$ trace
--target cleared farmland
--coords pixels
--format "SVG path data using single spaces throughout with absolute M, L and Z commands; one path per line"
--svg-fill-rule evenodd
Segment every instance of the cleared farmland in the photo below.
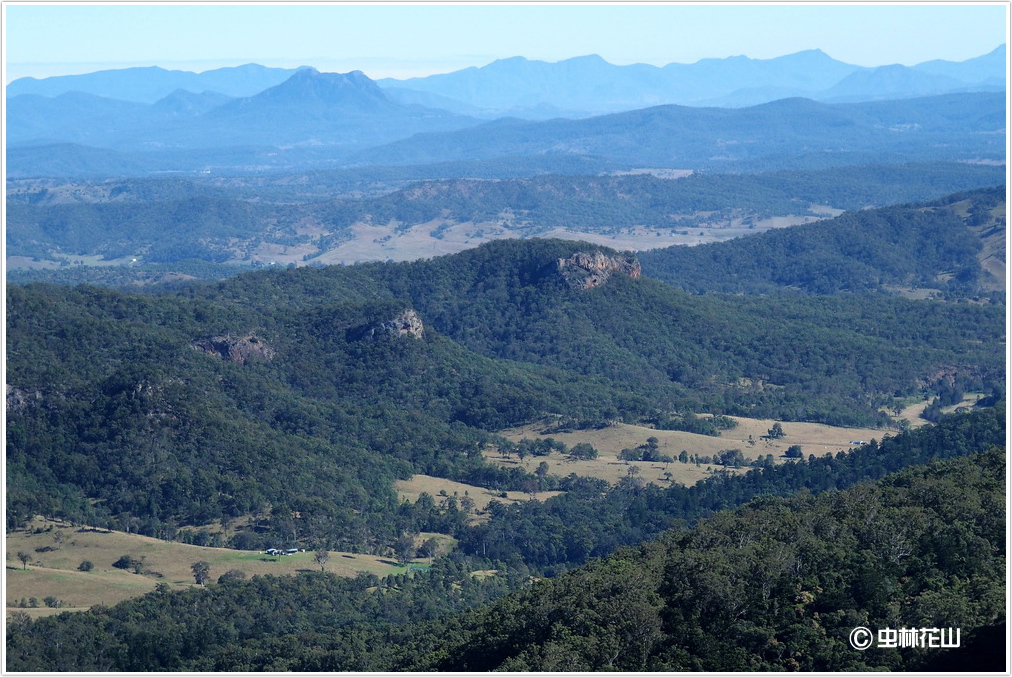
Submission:
M 36 615 L 86 609 L 96 604 L 108 605 L 152 591 L 160 582 L 177 589 L 196 585 L 191 569 L 193 562 L 204 561 L 210 565 L 210 580 L 215 580 L 227 571 L 235 569 L 250 577 L 256 575 L 295 575 L 300 572 L 320 569 L 311 550 L 288 556 L 272 557 L 260 552 L 196 546 L 121 532 L 74 526 L 58 521 L 38 519 L 25 530 L 8 533 L 6 537 L 6 601 L 8 610 L 19 606 L 21 599 L 37 598 L 39 609 L 20 609 Z M 352 553 L 332 552 L 323 569 L 342 576 L 354 576 L 359 572 L 368 572 L 381 576 L 405 572 L 405 567 L 383 557 Z M 141 574 L 111 566 L 124 555 L 143 562 Z M 53 596 L 62 603 L 60 608 L 44 607 L 43 599 Z M 19 551 L 31 555 L 26 567 L 18 556 Z M 93 563 L 90 571 L 78 570 L 84 560 Z

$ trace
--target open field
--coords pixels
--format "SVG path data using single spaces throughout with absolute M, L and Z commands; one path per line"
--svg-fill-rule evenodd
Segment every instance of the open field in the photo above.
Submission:
M 259 552 L 195 546 L 121 532 L 72 527 L 61 522 L 37 519 L 27 530 L 8 533 L 6 537 L 6 601 L 9 609 L 23 598 L 36 597 L 41 607 L 46 596 L 56 597 L 71 609 L 85 609 L 95 604 L 111 604 L 149 592 L 160 582 L 172 588 L 183 588 L 196 585 L 190 568 L 195 561 L 207 561 L 212 581 L 230 569 L 238 569 L 248 575 L 293 575 L 301 571 L 320 570 L 312 552 L 302 552 L 289 556 L 271 557 Z M 324 570 L 343 576 L 353 576 L 362 570 L 381 576 L 404 572 L 404 568 L 389 559 L 372 555 L 332 552 Z M 140 575 L 111 566 L 124 554 L 143 561 L 147 573 Z M 61 612 L 68 608 L 25 609 L 35 615 Z M 24 551 L 32 556 L 24 570 L 16 553 Z M 93 562 L 94 568 L 88 572 L 79 571 L 78 566 L 85 560 Z M 62 544 L 57 544 L 54 538 L 58 532 L 63 538 Z M 36 549 L 58 547 L 49 551 L 36 553 Z M 36 528 L 51 530 L 34 533 Z M 443 541 L 449 537 L 434 535 Z
M 389 260 L 406 261 L 456 253 L 496 239 L 511 239 L 521 237 L 521 231 L 503 227 L 500 223 L 455 222 L 438 219 L 405 228 L 399 223 L 377 224 L 358 223 L 349 227 L 350 239 L 310 260 L 315 263 L 330 264 L 349 264 L 361 261 Z M 788 216 L 754 220 L 754 225 L 747 225 L 744 218 L 727 219 L 703 225 L 681 226 L 676 223 L 671 228 L 628 227 L 616 233 L 588 232 L 561 227 L 539 230 L 537 237 L 591 242 L 620 250 L 641 251 L 679 244 L 692 245 L 726 240 L 748 234 L 816 221 L 824 216 Z M 314 252 L 315 248 L 308 245 L 288 247 L 265 245 L 251 255 L 253 259 L 284 264 L 304 265 L 303 256 Z M 837 215 L 841 211 L 826 208 L 825 216 Z
M 571 432 L 542 434 L 543 425 L 535 425 L 504 431 L 504 436 L 513 441 L 551 437 L 570 446 L 584 442 L 591 444 L 600 453 L 596 460 L 571 460 L 557 453 L 541 457 L 503 459 L 494 451 L 487 453 L 488 461 L 511 466 L 519 465 L 532 472 L 543 460 L 549 464 L 550 473 L 563 476 L 573 473 L 582 476 L 596 477 L 614 483 L 629 474 L 632 467 L 642 480 L 665 486 L 670 482 L 692 485 L 722 466 L 677 462 L 667 463 L 619 460 L 618 456 L 623 448 L 634 448 L 645 443 L 648 437 L 657 437 L 659 453 L 676 459 L 683 449 L 690 455 L 713 456 L 723 450 L 738 449 L 749 460 L 771 453 L 779 463 L 789 445 L 801 445 L 803 453 L 820 456 L 853 447 L 852 441 L 878 439 L 890 432 L 882 429 L 854 428 L 839 428 L 813 423 L 781 422 L 787 436 L 778 440 L 762 440 L 775 421 L 732 417 L 739 426 L 714 437 L 678 431 L 667 431 L 627 424 L 620 424 L 597 430 L 579 430 Z M 748 443 L 750 436 L 755 444 Z
M 516 229 L 506 228 L 499 222 L 457 222 L 438 219 L 408 227 L 396 222 L 385 224 L 357 223 L 348 228 L 349 238 L 333 248 L 307 259 L 320 250 L 310 241 L 328 233 L 316 224 L 302 224 L 296 229 L 306 241 L 296 244 L 260 243 L 254 250 L 242 252 L 233 263 L 240 263 L 247 259 L 273 265 L 342 264 L 369 261 L 408 261 L 456 253 L 499 239 L 513 239 L 532 235 Z M 624 251 L 641 251 L 677 245 L 693 245 L 723 241 L 768 230 L 807 223 L 838 215 L 842 211 L 826 207 L 812 207 L 820 215 L 790 216 L 757 219 L 740 216 L 732 218 L 721 217 L 711 222 L 691 225 L 674 222 L 670 228 L 638 226 L 622 228 L 615 232 L 588 232 L 562 227 L 546 228 L 536 232 L 536 237 L 590 242 Z M 96 266 L 119 266 L 132 264 L 132 257 L 106 261 L 101 256 L 67 255 L 60 254 L 49 260 L 36 261 L 26 257 L 7 257 L 7 266 L 12 269 L 58 269 L 63 258 L 75 265 Z M 694 214 L 693 218 L 706 218 L 708 214 Z
M 127 533 L 80 527 L 38 518 L 26 530 L 9 533 L 6 538 L 6 599 L 9 612 L 24 598 L 36 597 L 41 608 L 22 610 L 34 616 L 88 608 L 95 604 L 111 604 L 152 591 L 159 582 L 178 589 L 195 585 L 190 566 L 197 561 L 209 562 L 211 581 L 232 568 L 249 575 L 291 575 L 318 568 L 310 551 L 274 558 L 258 552 L 188 545 Z M 788 446 L 799 444 L 805 454 L 823 455 L 854 447 L 852 441 L 878 439 L 891 432 L 882 429 L 840 428 L 811 423 L 781 422 L 786 437 L 778 440 L 761 440 L 775 421 L 733 417 L 739 426 L 716 437 L 623 424 L 600 429 L 542 434 L 543 424 L 503 431 L 510 440 L 551 437 L 570 446 L 583 442 L 591 443 L 600 453 L 596 460 L 572 460 L 555 452 L 548 456 L 503 459 L 494 449 L 485 453 L 490 462 L 534 471 L 543 460 L 552 474 L 596 477 L 614 483 L 631 474 L 662 487 L 674 482 L 691 485 L 721 467 L 716 465 L 673 462 L 622 461 L 617 458 L 622 449 L 643 445 L 649 437 L 657 437 L 659 452 L 676 459 L 683 449 L 690 455 L 713 456 L 726 449 L 740 449 L 748 460 L 771 453 L 779 463 Z M 502 493 L 454 481 L 417 474 L 412 479 L 395 483 L 400 499 L 414 502 L 425 491 L 438 503 L 452 497 L 473 499 L 476 513 L 482 513 L 492 500 L 508 503 L 546 499 L 561 492 L 539 492 L 533 496 L 517 491 Z M 390 559 L 370 555 L 333 552 L 323 568 L 338 575 L 353 576 L 362 570 L 382 576 L 405 571 Z M 927 402 L 912 402 L 896 417 L 916 426 L 926 423 L 917 417 Z M 144 573 L 138 574 L 111 566 L 124 554 L 143 561 Z M 444 554 L 456 547 L 451 537 L 439 534 L 418 534 L 415 545 L 435 536 Z M 947 410 L 972 405 L 980 395 L 970 394 Z M 63 608 L 46 608 L 41 600 L 50 596 L 61 600 Z M 17 556 L 20 551 L 31 555 L 25 570 Z M 77 570 L 84 560 L 94 563 L 91 572 Z M 220 531 L 219 524 L 206 528 Z
M 775 421 L 732 417 L 739 426 L 716 437 L 677 431 L 667 431 L 622 423 L 602 429 L 543 434 L 544 425 L 534 425 L 503 431 L 503 435 L 513 441 L 551 437 L 571 447 L 582 442 L 591 443 L 600 454 L 595 460 L 573 460 L 556 452 L 547 456 L 528 456 L 522 461 L 516 457 L 504 459 L 493 448 L 485 452 L 487 461 L 506 467 L 522 467 L 528 472 L 534 472 L 541 462 L 548 462 L 550 474 L 565 476 L 571 474 L 602 479 L 614 484 L 631 473 L 644 481 L 664 486 L 674 482 L 690 486 L 723 467 L 715 464 L 671 463 L 619 460 L 619 453 L 625 448 L 634 448 L 645 443 L 650 436 L 658 439 L 659 453 L 676 459 L 682 450 L 701 456 L 713 456 L 726 449 L 740 449 L 748 460 L 772 453 L 777 462 L 783 462 L 783 454 L 790 445 L 800 444 L 804 454 L 825 455 L 854 447 L 853 441 L 869 441 L 894 431 L 866 428 L 841 428 L 811 423 L 781 422 L 787 436 L 778 440 L 762 440 Z M 398 481 L 394 486 L 402 500 L 416 501 L 421 493 L 428 493 L 437 503 L 451 496 L 472 498 L 477 512 L 484 511 L 491 500 L 509 503 L 531 500 L 531 495 L 518 491 L 508 492 L 505 498 L 498 492 L 450 480 L 423 475 L 415 475 L 409 480 Z M 561 492 L 537 492 L 533 500 L 544 500 Z M 923 409 L 924 403 L 909 406 L 911 418 Z M 748 467 L 736 471 L 745 473 Z
M 461 223 L 449 226 L 441 219 L 398 230 L 398 224 L 373 225 L 360 223 L 350 227 L 352 238 L 312 260 L 324 264 L 349 264 L 359 261 L 391 260 L 396 261 L 406 261 L 455 253 L 478 246 L 494 239 L 518 237 L 496 224 Z M 431 235 L 440 227 L 442 237 L 438 238 Z M 301 266 L 301 260 L 295 263 Z
M 32 258 L 23 256 L 13 256 L 6 259 L 7 267 L 11 269 L 58 269 L 66 265 L 111 267 L 116 266 L 128 266 L 137 261 L 135 257 L 123 257 L 116 259 L 106 259 L 101 255 L 58 254 L 53 252 L 54 259 L 50 260 L 36 260 Z
M 920 427 L 929 423 L 920 416 L 930 403 L 930 400 L 919 400 L 909 404 L 902 409 L 899 414 L 891 417 L 896 421 L 905 420 L 908 422 L 911 428 Z M 959 403 L 943 408 L 942 413 L 949 414 L 962 407 L 966 408 L 971 407 L 980 399 L 986 396 L 986 393 L 966 393 L 963 398 Z
M 506 496 L 502 497 L 500 492 L 451 480 L 424 475 L 415 475 L 409 480 L 398 480 L 394 485 L 400 499 L 415 502 L 422 493 L 428 493 L 437 504 L 449 497 L 456 496 L 459 501 L 466 496 L 473 500 L 475 511 L 484 511 L 492 500 L 507 504 L 531 500 L 531 496 L 525 492 L 517 491 L 505 492 Z M 543 500 L 562 493 L 557 491 L 547 491 L 534 494 L 534 500 Z M 441 495 L 439 491 L 446 491 L 446 496 Z

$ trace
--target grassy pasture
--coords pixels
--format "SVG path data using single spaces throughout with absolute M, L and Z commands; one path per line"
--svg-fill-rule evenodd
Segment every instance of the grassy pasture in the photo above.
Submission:
M 231 569 L 241 570 L 249 577 L 256 575 L 293 575 L 303 571 L 320 570 L 312 552 L 301 552 L 291 556 L 269 557 L 259 552 L 195 546 L 116 531 L 86 530 L 59 522 L 37 519 L 27 530 L 7 533 L 5 584 L 8 610 L 23 598 L 36 597 L 42 607 L 44 597 L 52 596 L 64 601 L 66 608 L 19 609 L 35 615 L 43 615 L 71 609 L 86 609 L 95 604 L 111 604 L 152 591 L 158 583 L 165 583 L 171 588 L 183 588 L 196 585 L 190 568 L 195 561 L 209 562 L 211 581 Z M 405 568 L 386 558 L 362 554 L 332 552 L 324 570 L 343 576 L 353 576 L 362 570 L 381 576 L 403 572 Z M 123 555 L 144 559 L 145 574 L 140 575 L 111 566 Z M 20 550 L 32 554 L 27 569 L 23 569 L 17 554 Z M 59 548 L 45 552 L 36 552 L 37 548 L 57 547 L 53 536 L 59 532 L 64 539 Z M 89 572 L 82 572 L 77 569 L 83 560 L 91 561 L 95 567 Z M 51 526 L 53 530 L 34 533 L 35 528 Z
M 328 264 L 375 260 L 403 261 L 456 253 L 496 239 L 509 239 L 530 235 L 518 229 L 504 228 L 500 222 L 460 222 L 438 219 L 406 227 L 402 224 L 391 224 L 356 223 L 347 230 L 350 237 L 333 248 L 320 254 L 314 261 Z M 589 232 L 562 226 L 543 228 L 537 233 L 538 237 L 565 239 L 595 243 L 621 250 L 641 251 L 678 244 L 692 245 L 726 240 L 748 234 L 815 221 L 821 217 L 806 215 L 754 219 L 754 225 L 745 225 L 743 216 L 684 227 L 660 228 L 640 226 L 624 228 L 618 233 Z M 303 265 L 303 254 L 316 252 L 315 248 L 297 247 L 281 247 L 255 252 L 252 257 L 263 260 L 271 259 L 281 264 L 293 263 Z M 439 238 L 431 235 L 439 229 Z M 829 209 L 834 214 L 841 211 Z
M 503 435 L 512 441 L 551 437 L 571 447 L 582 442 L 591 443 L 600 454 L 596 460 L 573 460 L 556 452 L 548 456 L 503 459 L 496 450 L 487 450 L 484 455 L 489 462 L 506 467 L 521 467 L 532 473 L 542 461 L 548 462 L 550 474 L 565 476 L 574 473 L 579 476 L 593 477 L 616 483 L 632 472 L 644 481 L 664 486 L 674 482 L 688 486 L 697 482 L 722 467 L 714 464 L 672 463 L 620 460 L 618 456 L 622 449 L 642 445 L 650 436 L 658 439 L 660 452 L 676 459 L 682 450 L 702 456 L 714 456 L 724 449 L 740 449 L 748 460 L 772 453 L 777 462 L 782 462 L 784 453 L 790 445 L 800 444 L 804 454 L 824 455 L 854 447 L 852 440 L 880 439 L 891 431 L 866 428 L 841 428 L 811 423 L 781 422 L 786 436 L 779 440 L 762 440 L 775 421 L 734 417 L 739 426 L 716 437 L 676 431 L 664 431 L 637 425 L 621 424 L 598 430 L 581 430 L 565 433 L 542 433 L 543 425 L 531 425 L 503 431 Z M 395 488 L 401 500 L 416 501 L 422 492 L 428 493 L 437 503 L 451 496 L 461 499 L 466 495 L 474 501 L 476 511 L 483 512 L 492 499 L 508 504 L 532 499 L 524 492 L 512 491 L 504 498 L 497 492 L 480 487 L 425 475 L 415 475 L 411 479 L 395 482 Z M 533 499 L 544 500 L 561 492 L 538 492 Z M 912 412 L 924 409 L 922 404 L 910 406 Z M 756 444 L 749 445 L 750 435 Z M 748 467 L 737 470 L 744 474 Z M 445 491 L 447 496 L 440 496 L 439 491 Z
M 912 428 L 920 427 L 929 423 L 920 416 L 930 403 L 930 400 L 924 400 L 919 400 L 909 403 L 902 409 L 898 415 L 891 417 L 896 421 L 906 420 Z M 946 414 L 954 413 L 958 408 L 968 408 L 973 407 L 977 400 L 988 395 L 985 393 L 966 393 L 960 402 L 943 408 L 942 412 Z
M 211 581 L 233 568 L 248 575 L 291 575 L 318 568 L 311 551 L 284 557 L 269 557 L 259 552 L 195 546 L 126 533 L 78 527 L 39 518 L 26 530 L 7 533 L 5 584 L 9 612 L 23 598 L 36 597 L 41 608 L 18 609 L 34 617 L 87 608 L 95 604 L 111 604 L 149 592 L 160 582 L 177 589 L 195 585 L 190 568 L 193 562 L 206 561 L 210 566 Z M 618 460 L 620 450 L 644 444 L 649 436 L 658 438 L 660 453 L 676 458 L 683 449 L 691 455 L 714 455 L 725 449 L 740 449 L 748 460 L 772 453 L 779 463 L 788 446 L 799 443 L 804 454 L 824 455 L 853 447 L 851 440 L 879 439 L 890 431 L 878 429 L 838 428 L 812 423 L 781 422 L 786 436 L 779 440 L 761 440 L 774 421 L 734 417 L 739 426 L 716 437 L 623 424 L 597 430 L 542 434 L 543 426 L 530 426 L 504 431 L 506 437 L 515 441 L 525 438 L 552 437 L 571 447 L 583 441 L 592 444 L 600 454 L 594 461 L 574 461 L 554 452 L 551 456 L 502 459 L 496 451 L 486 452 L 490 462 L 507 466 L 521 465 L 532 473 L 542 461 L 548 462 L 551 474 L 591 476 L 615 483 L 636 467 L 642 480 L 664 486 L 673 481 L 690 486 L 720 466 L 688 463 L 627 462 Z M 477 512 L 484 511 L 491 500 L 507 503 L 531 500 L 532 496 L 520 491 L 507 492 L 507 497 L 478 486 L 417 474 L 412 479 L 395 483 L 399 498 L 414 502 L 425 491 L 438 503 L 452 496 L 472 498 Z M 383 576 L 406 571 L 390 559 L 371 555 L 333 552 L 323 568 L 338 575 L 353 576 L 361 570 Z M 140 575 L 110 566 L 124 554 L 143 561 L 147 572 Z M 927 402 L 913 402 L 896 418 L 905 418 L 914 426 L 926 423 L 917 417 Z M 433 536 L 439 540 L 441 553 L 451 551 L 456 544 L 446 535 L 425 533 L 417 535 L 416 546 Z M 57 609 L 41 606 L 48 595 L 62 600 L 66 606 Z M 978 394 L 968 394 L 962 402 L 946 410 L 972 405 Z M 20 550 L 32 556 L 25 570 L 16 556 Z M 95 567 L 89 572 L 77 571 L 83 560 L 91 561 Z M 544 500 L 560 492 L 538 492 L 533 500 Z M 63 542 L 58 544 L 53 536 L 61 534 Z M 750 435 L 756 444 L 747 443 Z
M 531 496 L 525 492 L 517 491 L 506 492 L 507 497 L 501 497 L 501 493 L 477 486 L 426 475 L 414 475 L 410 480 L 397 480 L 394 486 L 400 499 L 415 502 L 422 493 L 428 493 L 438 505 L 451 496 L 456 496 L 458 501 L 467 496 L 475 502 L 475 511 L 484 511 L 492 499 L 506 504 L 531 500 Z M 537 492 L 534 496 L 534 500 L 544 500 L 561 492 L 550 491 L 546 492 Z M 445 491 L 447 496 L 440 496 L 439 491 Z
M 556 453 L 543 457 L 501 459 L 497 451 L 488 451 L 486 456 L 490 462 L 510 466 L 521 466 L 532 472 L 543 460 L 549 464 L 550 473 L 565 476 L 571 473 L 617 482 L 634 468 L 642 480 L 665 486 L 671 481 L 691 486 L 721 466 L 677 462 L 677 458 L 682 449 L 690 455 L 714 456 L 727 449 L 739 449 L 748 460 L 772 453 L 778 463 L 789 446 L 799 444 L 805 455 L 814 454 L 820 456 L 854 447 L 851 440 L 881 439 L 889 430 L 862 428 L 839 428 L 815 423 L 781 422 L 787 436 L 778 440 L 762 440 L 775 421 L 733 417 L 739 426 L 723 433 L 720 438 L 678 431 L 667 431 L 629 424 L 620 424 L 598 430 L 579 430 L 571 432 L 542 434 L 542 425 L 533 425 L 504 431 L 504 436 L 513 441 L 551 437 L 571 447 L 583 441 L 594 446 L 600 454 L 596 460 L 573 460 Z M 658 439 L 659 452 L 676 459 L 673 463 L 619 460 L 618 456 L 623 448 L 634 448 L 645 443 L 650 436 Z M 749 444 L 750 435 L 755 443 Z

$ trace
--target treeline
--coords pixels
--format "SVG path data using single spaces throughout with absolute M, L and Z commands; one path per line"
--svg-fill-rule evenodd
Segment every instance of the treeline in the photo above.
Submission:
M 455 671 L 716 671 L 927 671 L 942 670 L 999 671 L 1005 668 L 1005 450 L 993 448 L 955 461 L 910 468 L 877 482 L 817 496 L 805 493 L 789 499 L 763 497 L 735 512 L 719 513 L 689 531 L 672 531 L 660 539 L 521 592 L 443 625 L 427 656 L 397 655 L 394 669 Z M 891 628 L 953 630 L 941 638 L 952 644 L 959 628 L 959 649 L 930 648 L 926 640 L 891 648 L 878 646 L 878 631 Z M 859 652 L 848 641 L 858 625 L 872 629 L 874 646 Z M 392 635 L 404 643 L 435 630 L 431 625 L 413 632 L 410 628 Z
M 494 518 L 458 535 L 461 551 L 507 562 L 521 562 L 540 571 L 555 573 L 607 554 L 624 545 L 633 545 L 654 537 L 662 531 L 744 503 L 758 496 L 789 496 L 804 490 L 813 494 L 850 487 L 861 481 L 880 478 L 910 465 L 965 456 L 1003 443 L 1005 432 L 1004 413 L 1000 407 L 944 418 L 935 426 L 907 432 L 845 452 L 754 469 L 741 476 L 721 471 L 692 486 L 672 485 L 663 489 L 629 476 L 609 490 L 605 484 L 591 479 L 575 480 L 567 493 L 545 501 L 510 505 L 490 505 L 488 511 Z
M 916 649 L 854 651 L 846 642 L 853 627 L 961 627 L 964 646 L 1004 621 L 1005 587 L 1004 452 L 992 443 L 1004 441 L 1004 418 L 999 408 L 946 418 L 936 427 L 905 433 L 845 454 L 713 479 L 668 501 L 663 522 L 646 514 L 666 499 L 658 492 L 631 484 L 611 490 L 642 523 L 640 539 L 665 533 L 658 540 L 621 551 L 493 602 L 493 598 L 527 583 L 530 569 L 521 558 L 438 559 L 430 572 L 378 581 L 365 575 L 351 580 L 313 573 L 290 578 L 224 579 L 203 589 L 175 592 L 164 589 L 112 607 L 35 620 L 16 614 L 7 625 L 7 669 L 85 671 L 127 670 L 454 671 L 559 671 L 624 670 L 759 671 L 919 670 L 944 668 L 936 651 Z M 580 542 L 539 524 L 539 529 L 495 536 L 513 547 L 532 537 L 546 544 Z M 551 521 L 594 533 L 602 529 L 602 512 L 558 513 Z M 501 571 L 483 584 L 467 573 L 477 566 Z M 589 483 L 582 502 L 603 502 Z M 491 525 L 516 522 L 494 509 Z M 994 655 L 971 650 L 959 654 L 980 661 Z M 745 503 L 737 512 L 716 512 Z M 707 498 L 693 506 L 692 494 Z M 809 488 L 794 498 L 779 497 Z M 879 476 L 878 484 L 858 483 Z
M 665 413 L 657 417 L 654 423 L 655 427 L 660 430 L 675 430 L 711 436 L 720 436 L 721 432 L 735 428 L 738 424 L 734 419 L 721 415 L 706 417 L 700 417 L 690 412 L 677 416 L 671 416 Z
M 173 262 L 188 259 L 198 259 L 220 263 L 235 257 L 233 241 L 294 243 L 288 230 L 303 215 L 298 208 L 207 196 L 194 196 L 159 201 L 61 204 L 43 207 L 14 203 L 7 206 L 7 244 L 11 255 L 50 259 L 53 251 L 74 255 L 101 255 L 105 258 L 140 257 L 151 263 Z
M 546 176 L 505 181 L 449 181 L 420 183 L 371 202 L 371 207 L 384 223 L 388 214 L 410 214 L 422 204 L 441 207 L 446 218 L 458 221 L 493 221 L 512 228 L 535 232 L 557 226 L 590 232 L 612 232 L 634 226 L 679 229 L 738 216 L 757 220 L 774 216 L 807 215 L 816 204 L 851 210 L 928 199 L 954 192 L 1003 182 L 1002 168 L 940 163 L 919 164 L 849 167 L 807 172 L 774 172 L 759 174 L 717 174 L 699 173 L 675 180 L 657 178 L 649 174 L 625 176 Z M 393 216 L 410 225 L 414 220 Z
M 7 269 L 6 280 L 8 284 L 25 285 L 36 283 L 51 283 L 65 285 L 89 284 L 128 291 L 156 288 L 160 291 L 178 289 L 197 281 L 218 281 L 250 271 L 251 266 L 212 262 L 200 259 L 183 259 L 169 263 L 140 263 L 127 266 L 88 266 L 74 263 L 74 258 L 64 259 L 67 264 L 54 269 Z
M 283 641 L 300 634 L 308 646 L 354 638 L 347 648 L 344 670 L 366 670 L 365 664 L 356 666 L 354 655 L 367 647 L 358 644 L 359 635 L 411 622 L 423 622 L 487 603 L 529 582 L 525 571 L 503 571 L 487 577 L 477 577 L 471 572 L 491 566 L 487 561 L 443 557 L 435 561 L 429 571 L 380 578 L 366 573 L 353 578 L 314 572 L 291 576 L 220 577 L 199 588 L 171 592 L 164 583 L 147 595 L 109 607 L 96 606 L 89 611 L 31 621 L 26 614 L 15 612 L 7 626 L 7 671 L 155 671 L 288 670 L 293 661 L 278 653 Z

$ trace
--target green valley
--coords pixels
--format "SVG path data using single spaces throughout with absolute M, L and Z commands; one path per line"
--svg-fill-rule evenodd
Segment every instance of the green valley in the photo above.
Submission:
M 1007 55 L 993 22 L 961 23 L 956 18 L 998 16 L 1001 7 L 727 7 L 700 31 L 672 18 L 715 17 L 706 6 L 330 6 L 8 7 L 5 122 L 5 670 L 12 673 L 285 672 L 294 673 L 1007 672 Z M 701 37 L 707 50 L 750 49 L 735 32 L 766 42 L 808 35 L 792 19 L 789 38 L 759 18 L 821 16 L 820 24 L 857 46 L 910 51 L 888 66 L 856 66 L 814 48 L 773 58 L 700 54 L 695 64 L 653 62 Z M 202 74 L 147 64 L 90 72 L 72 57 L 110 64 L 125 35 L 211 68 Z M 634 38 L 626 66 L 589 52 L 553 63 L 499 52 L 524 38 L 566 51 L 562 33 L 593 48 Z M 424 73 L 465 38 L 490 59 L 450 73 Z M 275 66 L 215 62 L 266 45 L 278 51 Z M 314 49 L 326 53 L 315 66 L 282 60 Z M 399 20 L 367 23 L 389 8 Z M 853 36 L 844 17 L 864 17 Z

